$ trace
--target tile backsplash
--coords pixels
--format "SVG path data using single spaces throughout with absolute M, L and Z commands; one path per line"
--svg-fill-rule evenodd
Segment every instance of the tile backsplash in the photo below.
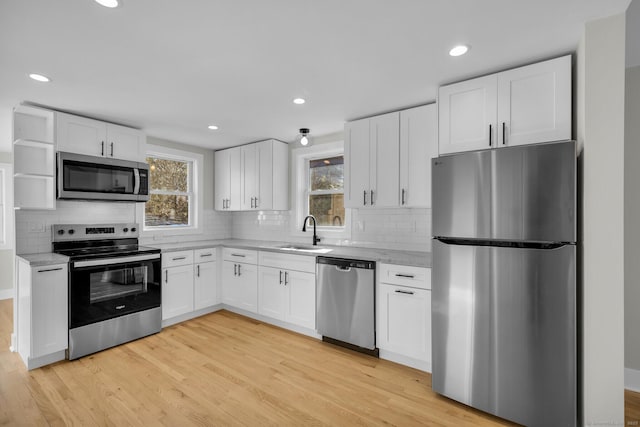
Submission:
M 396 208 L 370 210 L 360 209 L 352 209 L 351 236 L 348 240 L 324 238 L 319 231 L 319 236 L 323 238 L 322 243 L 381 248 L 420 251 L 431 251 L 431 209 L 418 209 Z M 233 214 L 232 237 L 242 239 L 300 242 L 308 242 L 310 237 L 302 237 L 297 233 L 293 232 L 303 225 L 295 226 L 291 223 L 293 216 L 291 211 L 276 211 L 272 212 L 237 212 Z
M 394 249 L 418 251 L 431 251 L 431 209 L 420 209 L 395 208 L 371 210 L 352 209 L 351 237 L 347 239 L 332 239 L 317 233 L 323 238 L 322 243 L 386 249 Z M 163 243 L 234 238 L 302 243 L 309 243 L 311 236 L 300 236 L 298 224 L 292 224 L 294 216 L 291 211 L 218 212 L 213 210 L 204 210 L 203 215 L 204 226 L 202 234 L 192 235 L 174 235 L 169 232 L 159 234 L 154 237 L 144 236 L 140 238 L 141 244 L 153 246 L 154 243 Z M 126 203 L 66 201 L 57 201 L 57 210 L 45 211 L 16 210 L 16 253 L 38 253 L 51 251 L 51 224 L 136 222 L 136 203 Z

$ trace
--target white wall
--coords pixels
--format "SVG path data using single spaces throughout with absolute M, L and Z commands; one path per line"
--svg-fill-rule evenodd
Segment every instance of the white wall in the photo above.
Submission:
M 0 299 L 12 297 L 13 279 L 14 261 L 13 250 L 0 250 Z M 12 157 L 11 152 L 0 152 L 0 163 L 12 163 Z M 13 191 L 11 188 L 9 191 Z
M 633 0 L 626 13 L 626 65 L 625 90 L 625 232 L 625 305 L 624 309 L 625 319 L 625 367 L 630 378 L 625 378 L 626 387 L 640 391 L 640 261 L 640 245 L 640 192 L 637 187 L 640 182 L 640 168 L 636 166 L 640 160 L 640 95 L 640 0 Z
M 624 425 L 624 180 L 624 117 L 625 15 L 621 14 L 587 23 L 577 55 L 577 137 L 580 151 L 582 211 L 581 231 L 580 235 L 582 288 L 582 350 L 582 421 L 584 425 Z

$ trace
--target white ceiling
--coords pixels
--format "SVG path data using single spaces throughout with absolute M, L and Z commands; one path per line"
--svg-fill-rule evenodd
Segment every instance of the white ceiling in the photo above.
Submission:
M 292 142 L 301 126 L 310 128 L 313 136 L 341 131 L 345 121 L 434 101 L 439 85 L 575 51 L 586 21 L 623 12 L 631 0 L 208 0 L 124 0 L 121 9 L 106 9 L 89 0 L 0 0 L 0 151 L 10 151 L 11 107 L 25 101 L 141 128 L 150 136 L 216 149 L 272 137 Z M 446 52 L 457 43 L 468 43 L 472 50 L 464 57 L 450 58 Z M 33 71 L 51 77 L 49 84 L 35 83 L 26 76 Z M 302 96 L 309 102 L 296 107 L 291 99 Z M 221 130 L 209 131 L 208 124 L 217 124 Z

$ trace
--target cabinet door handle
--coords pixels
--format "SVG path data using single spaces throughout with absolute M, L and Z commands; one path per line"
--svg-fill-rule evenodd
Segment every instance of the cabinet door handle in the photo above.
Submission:
M 366 206 L 367 204 L 367 192 L 365 189 L 363 192 L 363 205 Z
M 279 271 L 279 284 L 282 284 L 283 282 L 282 276 L 283 272 L 281 271 Z
M 413 275 L 408 274 L 396 273 L 395 276 L 397 277 L 410 278 L 412 279 L 416 277 Z
M 101 141 L 101 156 L 104 156 L 104 141 Z
M 502 131 L 503 141 L 503 145 L 506 145 L 506 123 L 504 122 L 502 122 Z
M 115 156 L 114 155 L 114 144 L 112 141 L 110 145 L 111 147 L 111 157 Z
M 492 126 L 493 125 L 489 124 L 489 147 L 493 146 L 492 145 Z
M 168 270 L 165 270 L 165 283 L 168 283 Z
M 186 259 L 187 258 L 183 256 L 181 257 L 176 257 L 172 258 L 173 261 L 182 260 Z
M 396 293 L 398 293 L 410 295 L 414 295 L 414 292 L 410 291 L 399 290 L 395 290 Z
M 370 190 L 370 205 L 373 206 L 374 204 L 374 191 L 372 190 Z
M 231 256 L 238 257 L 246 258 L 245 257 L 247 256 L 243 254 L 232 253 Z
M 288 272 L 285 271 L 285 279 L 284 283 L 286 287 L 288 284 Z
M 405 205 L 405 194 L 406 190 L 403 188 L 401 192 L 401 205 Z
M 59 271 L 63 269 L 62 267 L 58 267 L 58 268 L 45 269 L 41 270 L 37 270 L 38 273 L 48 272 L 55 271 Z
M 241 264 L 238 264 L 238 276 L 241 276 Z
M 197 273 L 197 277 L 200 277 L 200 265 L 197 265 L 196 267 Z
M 237 269 L 238 265 L 236 264 L 234 264 L 234 276 L 237 276 Z
M 255 206 L 254 206 L 257 210 L 258 206 L 258 198 L 256 195 L 255 200 Z

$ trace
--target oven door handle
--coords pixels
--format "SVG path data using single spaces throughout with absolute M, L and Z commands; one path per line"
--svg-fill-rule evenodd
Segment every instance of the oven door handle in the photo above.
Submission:
M 82 261 L 74 262 L 72 266 L 74 268 L 92 267 L 94 266 L 113 265 L 134 262 L 160 259 L 160 254 L 151 254 L 149 255 L 140 255 L 123 257 L 107 258 L 94 260 Z

